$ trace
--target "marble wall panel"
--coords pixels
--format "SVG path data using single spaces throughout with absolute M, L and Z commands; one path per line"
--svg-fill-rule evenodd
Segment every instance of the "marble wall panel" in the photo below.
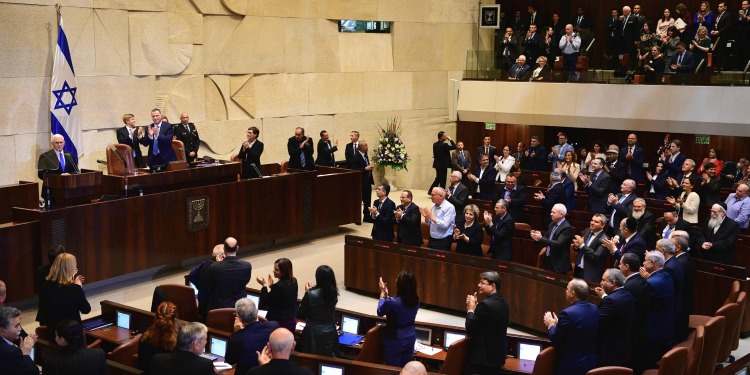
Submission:
M 0 91 L 4 100 L 0 100 L 0 134 L 5 136 L 41 132 L 49 128 L 49 96 L 48 92 L 50 83 L 49 78 L 39 77 L 31 77 L 27 78 L 0 78 Z
M 442 70 L 443 58 L 443 25 L 424 23 L 400 22 L 393 25 L 392 30 L 394 49 L 394 70 L 399 71 L 431 71 Z
M 248 119 L 249 117 L 248 113 L 237 103 L 232 98 L 231 77 L 227 75 L 212 75 L 208 76 L 220 91 L 223 102 L 223 107 L 226 108 L 226 119 L 238 120 L 241 119 Z
M 338 33 L 338 41 L 341 72 L 389 71 L 393 71 L 393 39 L 391 34 L 383 34 L 375 33 L 371 34 L 361 33 Z
M 475 25 L 469 24 L 448 23 L 443 25 L 443 47 L 442 70 L 460 70 L 466 68 L 466 61 L 467 51 L 473 51 L 474 39 Z M 491 48 L 484 48 L 484 50 L 491 50 Z
M 340 19 L 363 20 L 376 20 L 378 13 L 378 2 L 369 0 L 349 0 L 345 1 L 335 0 L 318 0 L 318 17 L 325 19 Z
M 248 16 L 241 19 L 238 26 L 234 27 L 237 17 L 204 17 L 204 58 L 206 74 L 229 74 L 272 73 L 283 72 L 285 65 L 285 28 L 286 22 L 283 18 L 261 17 Z
M 235 14 L 241 15 L 245 15 L 247 11 L 248 5 L 248 0 L 221 0 L 222 5 L 231 12 Z
M 128 12 L 123 10 L 111 9 L 95 9 L 93 15 L 95 43 L 95 69 L 96 75 L 130 75 L 130 59 L 128 45 L 128 39 L 129 35 L 128 26 Z
M 51 148 L 49 131 L 45 133 L 41 133 L 19 134 L 14 137 L 15 151 L 16 179 L 27 181 L 39 181 L 37 174 L 37 162 L 40 155 Z
M 408 1 L 396 0 L 378 0 L 378 11 L 377 20 L 386 21 L 400 21 L 423 22 L 430 16 L 431 0 L 412 0 Z
M 49 50 L 56 44 L 56 17 L 54 7 L 29 6 L 3 3 L 0 7 L 0 77 L 36 77 L 48 75 L 51 70 L 54 50 Z
M 162 109 L 163 114 L 169 116 L 172 123 L 178 123 L 181 112 L 188 112 L 192 122 L 203 122 L 206 118 L 206 102 L 205 98 L 204 75 L 199 75 L 187 76 L 186 74 L 174 77 L 161 77 L 158 82 L 161 91 L 167 91 L 167 97 Z M 166 83 L 170 83 L 169 87 L 164 87 Z
M 253 89 L 253 95 L 255 103 L 255 113 L 250 113 L 255 118 L 294 116 L 305 115 L 309 114 L 309 105 L 308 98 L 309 94 L 308 81 L 306 75 L 298 74 L 269 74 L 267 75 L 258 75 L 254 76 L 250 79 Z
M 159 12 L 167 10 L 167 8 L 169 1 L 165 0 L 93 0 L 93 8 L 102 8 L 119 9 L 137 11 L 144 11 Z
M 17 177 L 16 160 L 15 137 L 11 135 L 12 136 L 0 136 L 0 157 L 3 161 L 3 168 L 0 168 L 0 186 L 14 184 L 18 183 Z
M 261 16 L 280 17 L 303 18 L 318 18 L 318 0 L 249 0 L 247 11 L 247 15 Z
M 68 7 L 91 8 L 93 5 L 93 0 L 3 0 L 4 3 L 18 4 L 33 5 L 54 6 L 58 3 L 64 7 Z
M 412 108 L 413 94 L 413 82 L 412 73 L 408 72 L 366 72 L 364 75 L 364 111 L 371 111 L 403 110 Z
M 229 160 L 232 155 L 238 154 L 242 142 L 246 140 L 246 130 L 253 125 L 261 130 L 259 140 L 265 143 L 264 137 L 265 135 L 262 129 L 262 120 L 256 119 L 240 120 L 210 121 L 195 124 L 201 136 L 201 145 L 199 151 L 199 155 L 207 155 L 225 160 Z M 262 157 L 262 162 L 267 163 L 266 158 Z
M 190 0 L 195 7 L 201 14 L 208 15 L 229 15 L 234 14 L 222 4 L 221 0 Z
M 315 19 L 286 18 L 286 23 L 284 52 L 285 50 L 285 72 L 290 73 L 319 72 L 336 72 L 340 71 L 338 37 L 338 23 L 329 20 Z
M 191 32 L 187 22 L 181 17 L 170 17 L 166 12 L 153 13 L 129 12 L 129 21 L 130 50 L 131 60 L 131 73 L 135 75 L 164 75 L 177 74 L 185 70 L 189 63 L 193 52 L 193 45 L 189 43 L 169 43 L 170 35 L 183 35 Z
M 103 76 L 99 77 L 78 77 L 79 89 L 77 93 L 80 117 L 79 118 L 84 130 L 115 128 L 123 126 L 121 119 L 124 114 L 131 113 L 135 115 L 138 124 L 147 124 L 150 120 L 150 110 L 157 106 L 157 94 L 155 90 L 155 77 L 113 76 Z
M 199 14 L 198 10 L 193 4 L 190 0 L 167 0 L 166 11 L 173 12 L 183 12 L 194 13 Z
M 75 72 L 77 76 L 91 76 L 96 75 L 96 61 L 95 24 L 96 18 L 92 9 L 68 7 L 63 7 L 61 13 L 63 18 L 64 28 L 68 43 Z M 53 27 L 51 32 L 54 42 L 51 51 L 52 57 L 54 60 L 54 47 L 57 39 L 57 28 L 52 23 Z M 52 74 L 51 71 L 46 74 Z
M 310 114 L 330 114 L 350 112 L 359 112 L 363 111 L 364 105 L 364 80 L 363 73 L 315 73 L 308 75 L 309 79 L 309 106 Z
M 413 93 L 412 108 L 416 109 L 439 108 L 447 108 L 449 96 L 448 71 L 438 71 L 436 72 L 413 72 Z
M 167 12 L 169 28 L 169 38 L 168 42 L 171 44 L 203 44 L 203 16 L 197 13 L 183 12 Z M 187 28 L 183 27 L 187 24 Z

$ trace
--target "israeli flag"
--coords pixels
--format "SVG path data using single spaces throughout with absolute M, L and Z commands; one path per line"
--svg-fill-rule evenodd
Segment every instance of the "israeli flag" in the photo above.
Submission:
M 76 165 L 83 149 L 81 127 L 78 120 L 77 95 L 77 83 L 68 43 L 63 27 L 63 21 L 58 8 L 58 18 L 59 22 L 57 43 L 51 79 L 50 111 L 51 129 L 51 134 L 61 134 L 65 140 L 64 151 L 70 154 L 75 159 Z

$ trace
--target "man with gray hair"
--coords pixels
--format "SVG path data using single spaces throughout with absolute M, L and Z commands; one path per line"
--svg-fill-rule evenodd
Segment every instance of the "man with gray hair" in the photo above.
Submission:
M 631 179 L 624 180 L 620 186 L 620 193 L 616 194 L 610 193 L 607 199 L 607 204 L 610 217 L 608 228 L 609 235 L 613 236 L 617 233 L 619 225 L 622 219 L 627 218 L 632 210 L 634 201 L 637 197 L 635 193 L 636 185 L 635 181 Z
M 210 359 L 200 357 L 200 354 L 204 353 L 207 342 L 207 328 L 204 324 L 196 322 L 181 324 L 178 329 L 175 350 L 171 353 L 154 355 L 149 372 L 153 374 L 176 374 L 199 375 L 210 375 L 215 374 L 213 363 Z
M 684 268 L 680 262 L 675 259 L 676 248 L 675 243 L 670 239 L 659 239 L 656 244 L 656 251 L 663 253 L 665 260 L 664 269 L 671 277 L 673 281 L 675 296 L 674 303 L 675 323 L 674 342 L 682 342 L 687 338 L 688 328 L 688 315 L 684 315 L 684 304 L 683 300 L 686 294 L 685 285 L 685 277 Z M 694 294 L 694 291 L 689 292 Z
M 596 287 L 595 291 L 602 299 L 598 307 L 599 323 L 599 329 L 597 337 L 597 351 L 596 358 L 598 367 L 607 366 L 630 366 L 631 337 L 627 334 L 623 335 L 622 332 L 630 332 L 632 328 L 635 314 L 635 299 L 629 291 L 624 288 L 625 278 L 622 272 L 616 268 L 611 268 L 604 271 L 600 283 L 601 287 Z
M 649 332 L 648 320 L 651 308 L 651 294 L 652 292 L 650 284 L 640 275 L 639 270 L 643 263 L 639 256 L 633 253 L 626 253 L 621 258 L 619 264 L 619 269 L 625 277 L 624 287 L 632 294 L 635 300 L 635 307 L 634 320 L 631 332 L 631 360 L 633 364 L 634 373 L 640 373 L 648 367 L 645 353 L 648 340 Z
M 237 300 L 246 297 L 246 286 L 249 282 L 251 278 L 252 265 L 248 261 L 241 260 L 237 257 L 237 253 L 240 247 L 237 240 L 231 236 L 225 239 L 223 246 L 225 258 L 222 261 L 211 264 L 209 268 L 209 273 L 211 284 L 211 291 L 208 303 L 208 309 L 227 308 L 233 307 Z
M 2 367 L 3 374 L 34 375 L 39 375 L 39 370 L 30 356 L 30 354 L 37 340 L 36 335 L 28 335 L 22 339 L 21 316 L 21 311 L 13 307 L 0 307 L 0 363 Z M 19 342 L 19 346 L 15 346 L 14 342 Z
M 671 346 L 674 335 L 675 320 L 674 299 L 676 298 L 673 279 L 663 268 L 665 261 L 663 253 L 656 251 L 650 251 L 645 254 L 645 259 L 639 272 L 646 280 L 652 289 L 651 298 L 651 309 L 648 319 L 649 336 L 645 353 L 646 366 L 655 366 L 657 361 L 668 351 Z
M 705 225 L 696 242 L 696 247 L 700 247 L 693 251 L 696 257 L 713 262 L 733 265 L 734 257 L 734 245 L 738 238 L 740 230 L 739 226 L 734 220 L 726 218 L 726 205 L 723 203 L 716 203 L 711 208 L 710 218 Z
M 694 313 L 694 299 L 695 281 L 697 269 L 692 256 L 688 251 L 689 241 L 689 235 L 686 231 L 676 230 L 671 235 L 670 240 L 675 244 L 675 259 L 683 266 L 684 277 L 683 314 L 688 316 Z
M 731 193 L 724 202 L 727 206 L 727 217 L 737 222 L 743 232 L 744 230 L 746 233 L 750 224 L 750 187 L 746 184 L 742 183 L 737 186 L 735 193 Z
M 450 247 L 452 242 L 453 228 L 455 222 L 456 214 L 455 207 L 445 199 L 446 191 L 440 187 L 433 187 L 431 194 L 432 207 L 420 207 L 420 212 L 424 218 L 425 222 L 430 227 L 430 237 L 427 247 L 438 250 L 450 251 Z
M 270 335 L 275 329 L 279 328 L 279 323 L 274 321 L 260 322 L 257 318 L 257 308 L 254 302 L 246 297 L 237 301 L 235 305 L 236 314 L 234 326 L 234 332 L 229 338 L 226 355 L 226 362 L 236 366 L 235 374 L 245 374 L 249 369 L 258 365 L 257 352 L 262 351 L 269 339 Z
M 649 247 L 656 242 L 656 233 L 655 224 L 656 218 L 649 210 L 648 212 L 645 199 L 641 198 L 637 198 L 633 200 L 632 209 L 628 217 L 636 218 L 637 228 L 637 232 L 643 237 Z
M 294 375 L 313 375 L 307 368 L 295 366 L 289 359 L 296 345 L 293 334 L 285 328 L 278 328 L 271 333 L 268 343 L 262 351 L 257 353 L 258 363 L 262 366 L 257 366 L 249 370 L 245 375 L 273 375 L 277 374 Z
M 553 206 L 557 204 L 561 204 L 565 205 L 567 197 L 563 184 L 561 183 L 562 179 L 561 173 L 553 172 L 550 175 L 550 185 L 546 193 L 546 194 L 539 192 L 534 193 L 534 199 L 542 203 L 542 227 L 548 227 L 551 221 L 549 216 Z
M 446 198 L 454 207 L 456 211 L 462 213 L 465 206 L 466 206 L 469 195 L 469 190 L 462 182 L 462 173 L 458 171 L 453 171 L 449 177 L 450 185 L 446 190 Z
M 570 262 L 570 246 L 572 242 L 574 234 L 574 229 L 565 218 L 567 210 L 564 204 L 558 203 L 553 206 L 550 215 L 552 221 L 549 225 L 546 235 L 542 236 L 541 232 L 534 230 L 530 231 L 530 235 L 532 239 L 546 246 L 546 254 L 544 262 L 544 268 L 550 271 L 561 273 L 565 273 L 572 270 Z
M 557 349 L 556 374 L 585 374 L 590 370 L 596 367 L 596 345 L 599 326 L 599 316 L 597 306 L 586 301 L 589 289 L 587 283 L 583 280 L 574 278 L 568 283 L 565 293 L 566 300 L 571 306 L 560 312 L 558 316 L 548 310 L 544 315 L 543 320 L 548 330 L 549 337 L 553 345 Z

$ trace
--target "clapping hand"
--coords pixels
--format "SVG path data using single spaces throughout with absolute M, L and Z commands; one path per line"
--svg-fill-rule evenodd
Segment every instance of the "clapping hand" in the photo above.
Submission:
M 546 327 L 549 329 L 554 326 L 558 324 L 558 318 L 553 312 L 547 311 L 544 316 L 543 321 Z
M 646 271 L 645 267 L 640 267 L 639 269 L 639 273 L 644 279 L 648 279 L 650 277 L 650 273 Z
M 311 288 L 312 290 L 312 285 L 310 281 L 307 281 L 305 285 L 305 290 L 306 292 L 310 290 Z
M 75 278 L 75 284 L 82 286 L 85 281 L 85 276 L 81 275 L 77 275 Z
M 474 310 L 477 304 L 477 294 L 476 292 L 472 295 L 467 295 L 466 300 L 466 305 L 467 311 Z
M 378 285 L 380 290 L 380 298 L 387 298 L 389 295 L 387 287 L 387 284 L 383 281 L 382 277 L 383 276 L 379 277 Z
M 273 357 L 270 348 L 270 343 L 263 348 L 261 352 L 256 351 L 259 366 L 260 365 L 265 365 L 270 362 Z
M 485 210 L 483 214 L 485 224 L 491 224 L 492 220 L 492 216 L 489 212 Z
M 394 216 L 395 216 L 397 220 L 401 220 L 401 219 L 403 215 L 403 210 L 400 208 L 398 208 L 398 209 L 394 211 Z

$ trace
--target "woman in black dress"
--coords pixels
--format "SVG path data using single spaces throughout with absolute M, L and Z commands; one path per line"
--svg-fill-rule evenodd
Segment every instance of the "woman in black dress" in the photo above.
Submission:
M 306 319 L 306 324 L 302 334 L 302 339 L 300 347 L 301 352 L 320 355 L 338 357 L 340 354 L 338 336 L 334 314 L 339 294 L 333 269 L 326 265 L 320 265 L 316 271 L 316 285 L 314 286 L 308 281 L 305 287 L 306 292 L 300 304 L 298 315 L 301 319 Z
M 296 279 L 293 275 L 293 271 L 292 262 L 286 258 L 280 258 L 274 262 L 273 276 L 268 275 L 268 280 L 262 277 L 255 278 L 262 285 L 260 300 L 261 306 L 266 306 L 267 312 L 266 319 L 270 321 L 277 321 L 281 327 L 287 328 L 290 332 L 294 332 L 296 326 L 298 285 Z M 274 284 L 274 277 L 280 280 Z
M 54 330 L 49 330 L 55 333 L 55 343 L 63 349 L 60 352 L 46 360 L 43 367 L 43 373 L 53 375 L 76 375 L 80 374 L 95 375 L 106 375 L 108 371 L 105 353 L 102 349 L 89 349 L 84 347 L 84 335 L 82 327 L 80 323 L 71 319 L 60 321 Z
M 55 339 L 55 328 L 60 321 L 71 319 L 81 323 L 81 313 L 86 314 L 91 311 L 91 307 L 85 296 L 82 285 L 85 280 L 84 276 L 78 274 L 77 263 L 74 255 L 64 252 L 56 257 L 40 291 L 39 300 L 39 313 L 37 318 L 42 326 L 47 326 L 48 340 L 51 341 Z
M 473 204 L 469 204 L 464 209 L 465 222 L 457 226 L 454 225 L 454 231 L 453 240 L 457 243 L 456 252 L 461 254 L 465 254 L 482 257 L 483 253 L 481 246 L 482 245 L 484 233 L 481 226 L 476 220 L 479 214 L 479 208 Z
M 660 47 L 654 45 L 651 47 L 649 56 L 644 59 L 643 67 L 645 75 L 645 83 L 659 84 L 662 82 L 662 78 L 665 67 L 665 62 L 663 57 L 660 51 Z

